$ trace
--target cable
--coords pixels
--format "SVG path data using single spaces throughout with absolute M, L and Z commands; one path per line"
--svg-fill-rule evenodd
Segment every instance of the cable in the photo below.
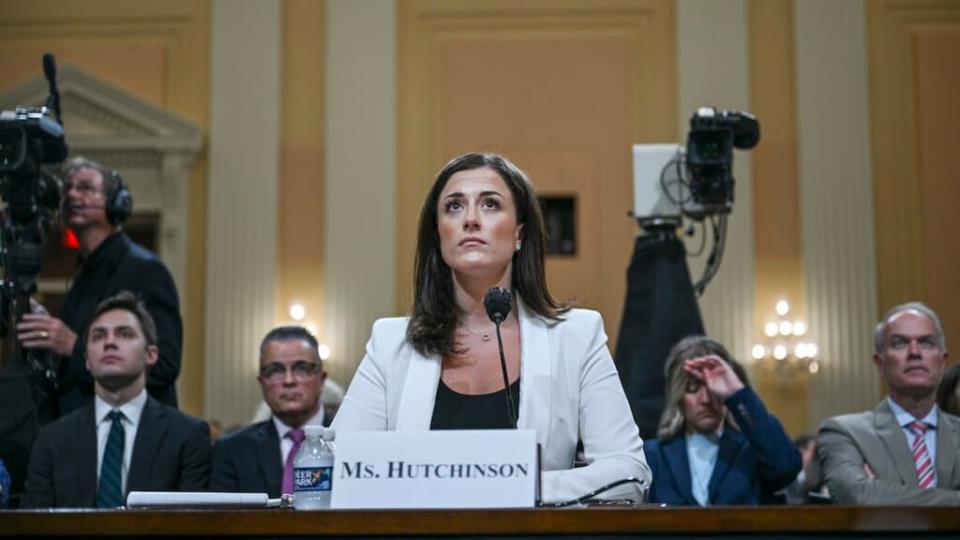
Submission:
M 713 279 L 718 271 L 725 249 L 725 244 L 727 224 L 727 216 L 711 216 L 711 223 L 714 236 L 714 245 L 708 258 L 707 263 L 702 276 L 694 286 L 694 290 L 698 296 L 702 296 L 707 284 Z
M 561 508 L 585 503 L 592 498 L 613 488 L 628 483 L 635 483 L 639 485 L 642 496 L 641 503 L 645 501 L 647 493 L 646 482 L 634 477 L 628 477 L 610 483 L 580 497 L 566 501 L 555 503 L 540 504 L 540 507 L 551 508 Z

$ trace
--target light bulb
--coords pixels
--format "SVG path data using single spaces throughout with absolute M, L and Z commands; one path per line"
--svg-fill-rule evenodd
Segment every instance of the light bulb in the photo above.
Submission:
M 805 322 L 801 321 L 795 321 L 793 324 L 793 334 L 796 336 L 803 336 L 807 331 L 807 326 Z
M 764 332 L 767 337 L 774 337 L 778 331 L 778 324 L 774 322 L 770 322 L 765 325 Z
M 817 356 L 818 352 L 818 348 L 816 344 L 814 343 L 809 343 L 807 347 L 807 354 L 808 358 L 814 358 Z
M 331 354 L 330 348 L 325 344 L 318 344 L 318 354 L 321 360 L 321 361 L 325 361 L 330 358 Z
M 809 364 L 808 369 L 811 374 L 816 374 L 820 370 L 818 362 L 814 361 L 813 361 Z
M 774 358 L 778 360 L 783 360 L 787 357 L 788 351 L 786 346 L 782 345 L 777 345 L 774 347 L 773 354 Z
M 301 321 L 305 316 L 306 312 L 305 308 L 302 304 L 296 303 L 290 306 L 289 311 L 290 317 L 295 321 Z
M 807 350 L 805 343 L 800 343 L 794 346 L 794 356 L 799 359 L 805 359 Z
M 781 321 L 779 325 L 779 333 L 783 336 L 790 336 L 793 330 L 793 324 L 789 321 Z
M 779 300 L 775 306 L 776 313 L 781 316 L 785 316 L 789 311 L 789 303 L 785 300 Z
M 752 357 L 757 360 L 762 359 L 766 354 L 766 350 L 764 346 L 760 344 L 755 344 L 752 349 Z

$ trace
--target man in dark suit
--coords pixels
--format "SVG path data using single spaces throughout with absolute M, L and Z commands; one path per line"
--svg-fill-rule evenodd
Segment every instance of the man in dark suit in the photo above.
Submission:
M 177 406 L 175 383 L 180 371 L 182 340 L 182 328 L 177 291 L 170 273 L 156 255 L 131 241 L 121 228 L 132 210 L 132 196 L 118 174 L 93 161 L 79 157 L 67 163 L 64 172 L 63 224 L 74 232 L 78 241 L 82 263 L 72 283 L 59 318 L 51 316 L 43 306 L 35 303 L 33 313 L 27 314 L 17 326 L 18 337 L 26 348 L 47 350 L 61 358 L 54 408 L 54 418 L 40 418 L 45 423 L 85 405 L 93 395 L 93 382 L 84 364 L 86 328 L 97 305 L 104 299 L 126 289 L 143 300 L 157 327 L 159 339 L 159 360 L 149 371 L 146 386 L 150 396 L 173 407 Z
M 303 427 L 307 425 L 329 425 L 331 419 L 325 414 L 320 401 L 321 392 L 326 377 L 319 354 L 317 340 L 308 330 L 297 326 L 286 326 L 273 329 L 263 338 L 260 349 L 260 372 L 258 378 L 264 399 L 273 413 L 271 418 L 219 439 L 214 446 L 214 464 L 209 487 L 211 491 L 267 493 L 273 499 L 284 493 L 292 493 L 292 465 L 293 459 L 304 437 Z
M 890 393 L 873 410 L 830 418 L 821 425 L 817 441 L 818 453 L 829 492 L 842 504 L 960 505 L 960 419 L 939 409 L 936 404 L 936 392 L 948 357 L 942 325 L 936 313 L 924 304 L 915 302 L 895 306 L 878 323 L 874 332 L 874 362 Z
M 86 337 L 86 365 L 94 380 L 95 396 L 89 403 L 42 429 L 31 454 L 23 504 L 28 507 L 115 507 L 123 505 L 129 491 L 203 491 L 207 483 L 212 462 L 209 432 L 206 424 L 148 396 L 145 387 L 147 370 L 158 361 L 156 328 L 146 308 L 128 291 L 103 301 L 96 309 Z

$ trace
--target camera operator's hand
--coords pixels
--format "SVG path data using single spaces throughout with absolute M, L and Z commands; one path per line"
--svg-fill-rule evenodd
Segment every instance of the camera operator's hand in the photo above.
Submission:
M 730 366 L 721 357 L 714 355 L 708 355 L 702 357 L 686 360 L 683 366 L 684 370 L 689 377 L 705 385 L 710 393 L 723 401 L 744 387 L 743 383 Z
M 59 319 L 51 316 L 40 306 L 39 310 L 34 307 L 34 313 L 25 314 L 22 320 L 17 325 L 17 337 L 26 348 L 40 348 L 50 350 L 62 356 L 71 356 L 77 337 L 75 333 Z

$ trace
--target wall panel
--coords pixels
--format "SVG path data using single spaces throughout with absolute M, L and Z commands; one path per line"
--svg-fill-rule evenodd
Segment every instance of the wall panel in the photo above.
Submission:
M 881 312 L 901 302 L 919 300 L 927 303 L 941 315 L 946 337 L 960 336 L 960 257 L 952 231 L 955 227 L 955 204 L 960 198 L 960 187 L 956 172 L 956 149 L 960 144 L 960 135 L 955 128 L 960 118 L 956 105 L 956 95 L 960 79 L 960 3 L 925 0 L 911 1 L 880 0 L 868 3 L 870 41 L 871 99 L 873 145 L 875 229 L 877 241 L 878 301 Z
M 548 258 L 547 277 L 558 298 L 576 298 L 582 304 L 602 311 L 612 347 L 616 337 L 626 288 L 625 275 L 633 244 L 634 226 L 627 214 L 632 202 L 631 144 L 676 140 L 676 90 L 674 14 L 672 1 L 495 1 L 491 2 L 426 0 L 399 3 L 399 101 L 396 312 L 409 310 L 415 234 L 419 209 L 436 172 L 453 156 L 472 149 L 503 152 L 531 175 L 537 189 L 547 194 L 570 194 L 579 198 L 578 233 L 584 250 L 571 259 Z

